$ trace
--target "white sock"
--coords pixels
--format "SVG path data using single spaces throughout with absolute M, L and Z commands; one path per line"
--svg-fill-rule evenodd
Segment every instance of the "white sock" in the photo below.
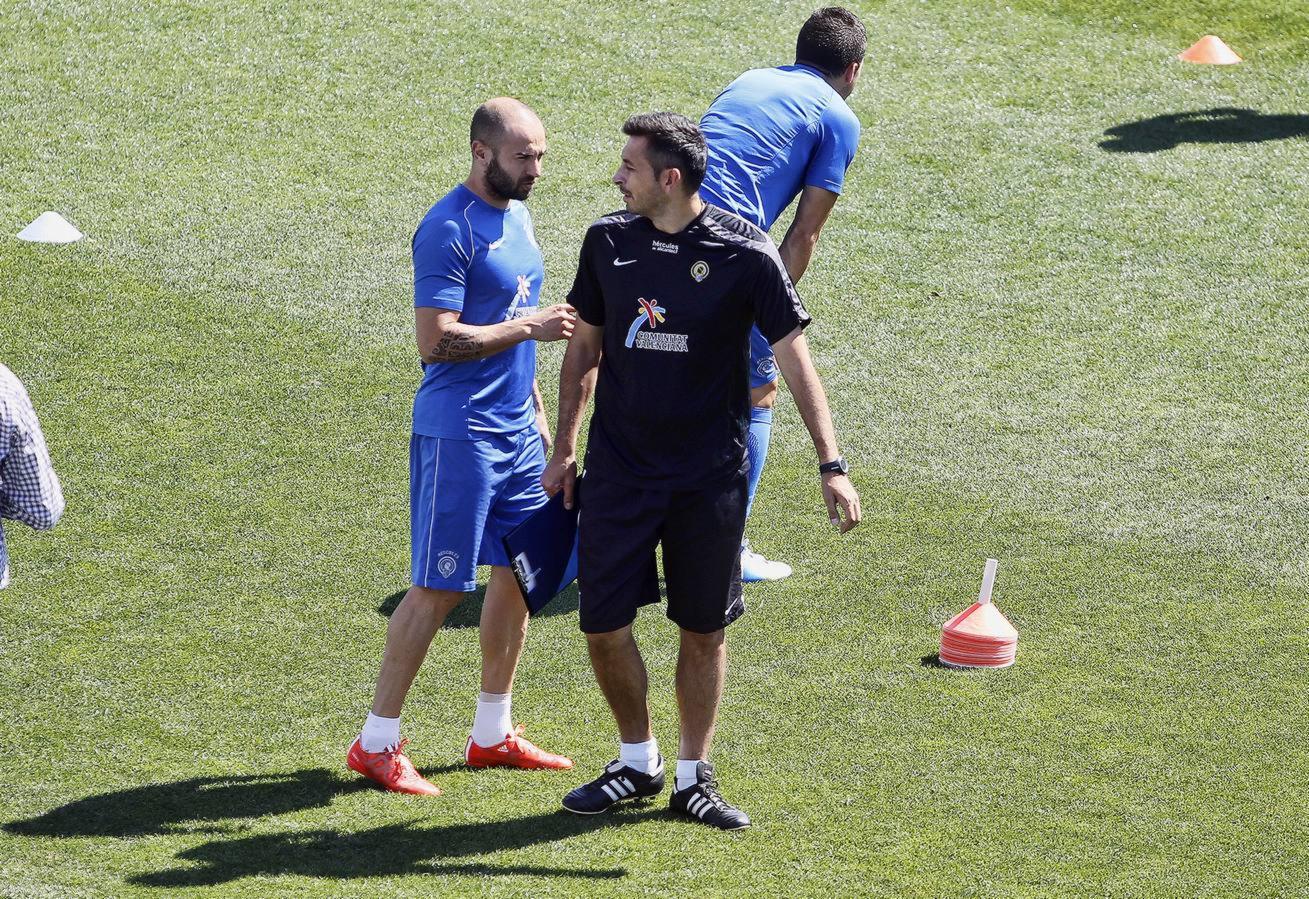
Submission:
M 367 716 L 360 738 L 362 749 L 367 752 L 379 752 L 389 747 L 398 745 L 400 741 L 400 717 L 389 718 L 376 716 L 370 712 Z
M 482 692 L 479 696 L 472 731 L 472 738 L 475 743 L 483 748 L 494 746 L 504 741 L 513 730 L 511 710 L 511 694 L 498 694 Z
M 697 774 L 698 764 L 704 760 L 694 759 L 690 760 L 678 759 L 677 763 L 674 790 L 680 791 L 698 783 Z
M 650 774 L 655 770 L 658 764 L 659 754 L 657 741 L 653 738 L 647 741 L 635 743 L 620 743 L 620 761 L 625 765 L 641 773 Z

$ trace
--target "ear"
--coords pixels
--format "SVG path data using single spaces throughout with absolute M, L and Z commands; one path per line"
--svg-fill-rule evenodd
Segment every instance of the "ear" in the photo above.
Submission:
M 850 84 L 854 84 L 858 77 L 862 69 L 862 60 L 851 63 L 842 73 L 842 77 L 845 82 Z
M 493 151 L 489 145 L 479 140 L 473 140 L 471 143 L 471 149 L 474 159 L 484 162 L 490 157 Z
M 677 167 L 670 167 L 664 171 L 661 177 L 661 185 L 666 192 L 672 192 L 677 189 L 683 180 L 682 172 Z

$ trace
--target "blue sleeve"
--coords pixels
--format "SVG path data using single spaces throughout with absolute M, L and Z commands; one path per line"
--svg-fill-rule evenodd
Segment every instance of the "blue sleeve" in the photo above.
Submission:
M 463 310 L 467 274 L 471 260 L 472 237 L 460 222 L 453 220 L 437 220 L 423 223 L 414 235 L 412 247 L 414 272 L 414 307 L 431 307 L 459 312 Z
M 817 124 L 818 134 L 818 144 L 805 175 L 805 186 L 819 187 L 837 194 L 842 192 L 845 174 L 855 155 L 860 137 L 860 126 L 858 120 L 848 109 L 833 105 L 824 111 Z

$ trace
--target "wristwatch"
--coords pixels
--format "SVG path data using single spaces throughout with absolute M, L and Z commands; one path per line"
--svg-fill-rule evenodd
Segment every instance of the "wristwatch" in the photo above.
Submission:
M 848 473 L 849 469 L 848 462 L 842 457 L 837 457 L 835 460 L 823 463 L 819 465 L 819 471 L 820 475 L 831 473 L 836 473 L 844 475 Z

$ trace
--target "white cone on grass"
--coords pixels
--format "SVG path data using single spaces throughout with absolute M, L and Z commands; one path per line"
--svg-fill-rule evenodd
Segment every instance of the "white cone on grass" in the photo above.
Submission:
M 58 213 L 53 211 L 46 211 L 16 235 L 19 239 L 31 242 L 57 244 L 66 244 L 82 239 L 84 235 Z

